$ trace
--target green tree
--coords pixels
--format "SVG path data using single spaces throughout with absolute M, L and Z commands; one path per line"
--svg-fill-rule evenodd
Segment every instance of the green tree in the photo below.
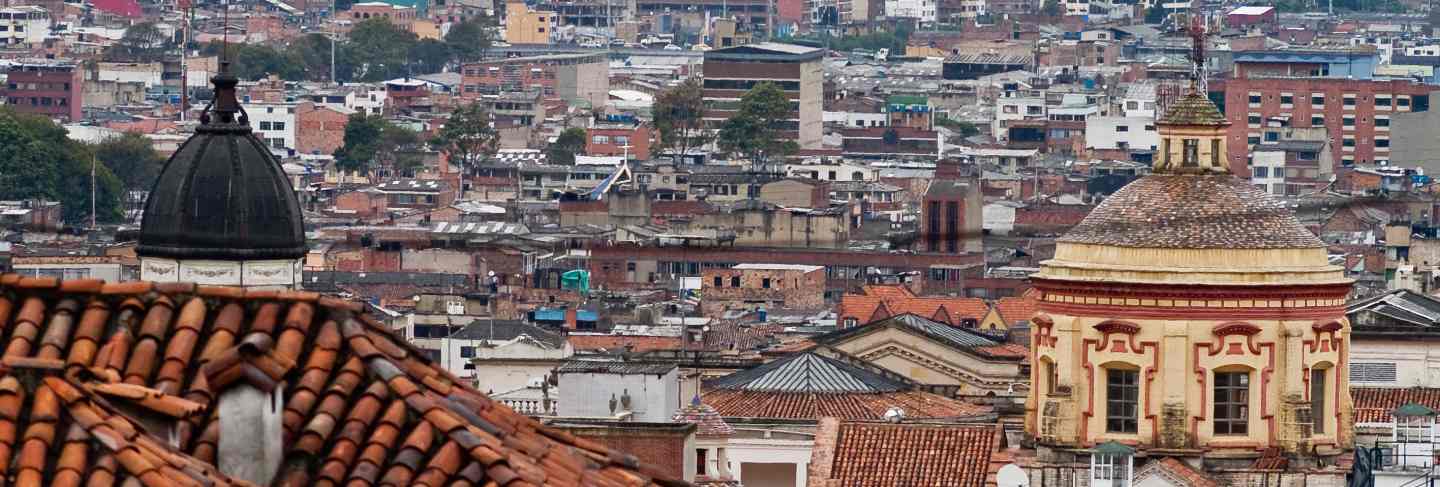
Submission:
M 69 139 L 65 129 L 42 117 L 18 113 L 6 108 L 0 108 L 0 199 L 43 199 L 61 202 L 65 220 L 74 224 L 88 223 L 91 206 L 91 170 L 94 163 L 96 206 L 97 220 L 103 222 L 115 222 L 123 218 L 120 206 L 121 185 L 118 178 L 106 167 L 95 162 L 92 152 L 82 144 Z
M 368 115 L 362 112 L 357 112 L 348 117 L 344 132 L 342 145 L 334 154 L 336 167 L 345 171 L 356 171 L 362 174 L 368 174 L 374 167 L 377 156 L 381 149 L 382 135 L 388 122 L 380 114 Z
M 288 58 L 299 64 L 303 79 L 311 81 L 331 81 L 331 41 L 325 34 L 313 33 L 295 39 L 287 46 L 285 51 Z M 350 82 L 354 75 L 354 63 L 352 59 L 354 55 L 347 42 L 342 41 L 335 45 L 335 64 L 336 78 L 341 82 Z
M 153 62 L 160 61 L 168 51 L 176 46 L 173 40 L 164 35 L 154 22 L 141 22 L 128 27 L 123 36 L 105 51 L 105 56 L 107 60 L 122 62 Z
M 654 124 L 660 135 L 660 148 L 671 151 L 673 161 L 678 165 L 682 160 L 683 156 L 691 150 L 702 146 L 708 142 L 709 136 L 703 122 L 703 87 L 699 79 L 692 77 L 675 87 L 665 91 L 656 97 L 652 110 L 654 117 Z
M 555 142 L 550 145 L 548 152 L 548 159 L 550 163 L 569 165 L 574 164 L 576 155 L 583 155 L 586 143 L 587 133 L 584 129 L 576 127 L 566 129 L 560 133 Z
M 792 104 L 782 89 L 773 82 L 761 82 L 742 96 L 737 113 L 723 123 L 718 136 L 718 142 L 721 150 L 747 158 L 755 166 L 762 166 L 772 157 L 781 157 L 795 153 L 799 147 L 793 140 L 783 139 L 781 134 L 792 110 Z
M 94 145 L 92 149 L 99 162 L 115 173 L 126 190 L 148 191 L 158 177 L 166 162 L 154 148 L 151 140 L 138 133 L 128 132 L 118 137 L 110 138 Z
M 980 130 L 972 123 L 948 118 L 936 118 L 936 124 L 959 132 L 962 137 L 969 137 L 980 134 Z
M 437 149 L 447 153 L 453 163 L 466 167 L 472 167 L 485 157 L 495 152 L 499 141 L 499 133 L 491 126 L 492 116 L 479 101 L 457 108 L 446 121 L 435 138 L 431 140 L 431 145 Z
M 351 31 L 347 48 L 352 50 L 359 80 L 367 82 L 382 81 L 408 75 L 409 57 L 412 47 L 418 42 L 415 34 L 401 29 L 382 18 L 373 18 L 358 22 Z
M 231 73 L 241 80 L 256 80 L 272 74 L 286 80 L 299 80 L 304 79 L 306 71 L 302 61 L 290 52 L 265 45 L 255 44 L 231 44 L 227 46 L 221 41 L 212 41 L 201 49 L 202 53 L 209 55 L 220 55 L 228 48 L 226 56 L 231 62 Z
M 462 62 L 469 62 L 480 60 L 484 54 L 491 46 L 492 41 L 486 28 L 486 21 L 481 19 L 471 19 L 452 26 L 443 41 L 449 48 L 455 61 Z
M 432 39 L 423 39 L 413 45 L 408 57 L 411 61 L 411 71 L 418 74 L 442 72 L 450 61 L 452 56 L 450 48 L 446 43 Z

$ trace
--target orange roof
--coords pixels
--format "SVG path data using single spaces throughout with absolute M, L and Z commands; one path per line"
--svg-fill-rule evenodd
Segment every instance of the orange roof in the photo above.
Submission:
M 935 485 L 978 486 L 985 485 L 992 469 L 999 470 L 991 459 L 999 443 L 997 427 L 990 425 L 892 423 L 844 421 L 835 428 L 821 427 L 826 431 L 836 431 L 833 440 L 833 461 L 829 468 L 820 470 L 824 486 L 852 487 L 891 485 Z
M 606 350 L 613 351 L 620 350 L 627 346 L 632 347 L 632 351 L 637 353 L 658 350 L 678 350 L 683 348 L 683 343 L 681 337 L 647 336 L 604 335 L 571 335 L 566 337 L 575 351 L 583 351 Z
M 1353 398 L 1355 423 L 1382 423 L 1394 420 L 1391 413 L 1401 406 L 1412 403 L 1422 405 L 1434 410 L 1440 410 L 1440 388 L 1395 388 L 1351 387 L 1351 393 Z
M 833 417 L 845 420 L 879 420 L 890 407 L 901 407 L 909 418 L 922 419 L 955 418 L 971 417 L 989 413 L 991 408 L 921 391 L 906 391 L 875 393 L 839 393 L 777 392 L 745 390 L 718 389 L 702 393 L 702 401 L 712 406 L 724 417 L 740 417 L 818 420 L 823 417 Z
M 1005 297 L 1001 298 L 995 303 L 996 307 L 999 312 L 1002 319 L 1008 324 L 1013 324 L 1020 321 L 1028 321 L 1036 312 L 1038 304 L 1038 300 L 1033 296 L 1025 296 L 1023 297 Z
M 915 296 L 907 287 L 896 285 L 868 285 L 863 288 L 862 294 L 846 294 L 842 296 L 839 315 L 842 321 L 847 318 L 853 318 L 860 323 L 866 323 L 891 316 L 910 313 L 956 326 L 964 319 L 972 319 L 978 321 L 983 318 L 989 308 L 983 299 L 975 298 L 931 296 Z

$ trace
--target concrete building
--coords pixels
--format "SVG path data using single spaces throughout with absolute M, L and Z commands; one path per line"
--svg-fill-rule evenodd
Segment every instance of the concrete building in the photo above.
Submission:
M 716 315 L 727 310 L 787 309 L 804 310 L 814 310 L 822 308 L 824 300 L 825 274 L 823 266 L 772 264 L 740 264 L 727 269 L 721 268 L 703 270 L 701 274 L 701 304 L 706 313 Z
M 1127 117 L 1105 116 L 1090 116 L 1085 119 L 1085 137 L 1087 149 L 1094 150 L 1158 150 L 1160 141 L 1153 116 Z
M 582 54 L 559 54 L 512 58 L 463 64 L 461 98 L 474 99 L 484 95 L 497 95 L 504 92 L 538 89 L 542 91 L 545 98 L 559 98 L 567 101 L 588 103 L 592 107 L 604 107 L 609 98 L 609 61 L 605 53 L 586 53 Z
M 55 61 L 35 60 L 11 64 L 6 72 L 6 83 L 0 93 L 7 104 L 19 112 L 42 115 L 75 123 L 82 119 L 83 92 L 82 69 L 71 63 Z
M 252 128 L 260 139 L 274 152 L 278 154 L 285 154 L 296 148 L 296 119 L 297 103 L 245 103 L 244 107 Z
M 632 160 L 649 161 L 651 154 L 651 146 L 655 136 L 648 122 L 600 122 L 586 129 L 587 137 L 585 155 L 592 156 L 625 156 Z
M 1040 297 L 1030 339 L 1034 355 L 1024 431 L 1049 458 L 1026 467 L 1032 485 L 1068 484 L 1081 478 L 1106 481 L 1105 485 L 1128 485 L 1171 455 L 1175 467 L 1204 480 L 1221 470 L 1227 482 L 1254 483 L 1262 478 L 1314 486 L 1347 486 L 1347 470 L 1310 470 L 1309 465 L 1342 461 L 1353 456 L 1352 405 L 1349 390 L 1349 325 L 1343 305 L 1352 285 L 1341 267 L 1330 264 L 1324 243 L 1302 225 L 1286 207 L 1248 182 L 1233 176 L 1224 160 L 1226 121 L 1206 97 L 1193 92 L 1176 101 L 1158 121 L 1162 147 L 1153 174 L 1134 181 L 1108 198 L 1057 242 L 1054 258 L 1041 263 L 1041 271 L 1031 276 Z M 1144 485 L 1178 485 L 1162 478 Z
M 0 46 L 41 43 L 50 35 L 51 21 L 50 13 L 44 8 L 30 5 L 0 8 Z
M 1382 165 L 1392 160 L 1390 136 L 1393 116 L 1429 111 L 1431 87 L 1411 81 L 1399 80 L 1382 81 L 1309 77 L 1227 79 L 1223 86 L 1226 116 L 1231 123 L 1228 136 L 1229 158 L 1232 170 L 1244 175 L 1247 157 L 1263 139 L 1266 128 L 1274 124 L 1284 127 L 1325 127 L 1333 141 L 1330 148 L 1332 156 L 1343 165 L 1362 164 Z
M 512 44 L 550 44 L 556 28 L 559 24 L 558 14 L 553 11 L 541 11 L 531 10 L 524 1 L 508 0 L 504 3 L 506 16 L 504 20 L 505 34 L 505 41 Z
M 613 362 L 584 360 L 572 360 L 555 369 L 561 399 L 557 406 L 558 416 L 588 418 L 608 418 L 638 422 L 667 422 L 681 409 L 679 369 L 672 363 Z
M 403 6 L 382 2 L 365 2 L 353 4 L 347 13 L 352 25 L 371 19 L 384 19 L 401 30 L 409 31 L 413 30 L 412 24 L 417 18 L 416 8 Z
M 1334 160 L 1331 152 L 1326 129 L 1322 127 L 1304 128 L 1273 128 L 1266 128 L 1261 143 L 1255 146 L 1251 159 L 1251 181 L 1275 195 L 1297 195 L 1319 191 L 1329 185 L 1334 174 Z
M 892 19 L 901 18 L 913 19 L 923 23 L 934 23 L 937 19 L 937 8 L 938 0 L 885 0 L 885 13 L 887 17 Z
M 714 128 L 735 114 L 739 100 L 748 90 L 763 82 L 777 83 L 797 105 L 786 127 L 786 137 L 793 137 L 802 149 L 820 149 L 823 132 L 823 72 L 821 64 L 825 49 L 770 42 L 763 42 L 736 47 L 706 51 L 704 77 L 705 121 Z

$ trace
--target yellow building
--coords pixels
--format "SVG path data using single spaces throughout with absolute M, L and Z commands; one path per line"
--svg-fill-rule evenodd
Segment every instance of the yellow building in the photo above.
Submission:
M 1347 354 L 1350 329 L 1344 305 L 1352 283 L 1328 259 L 1324 244 L 1300 224 L 1285 206 L 1229 171 L 1225 156 L 1227 122 L 1208 99 L 1193 93 L 1176 101 L 1157 123 L 1162 142 L 1153 173 L 1119 190 L 1058 242 L 1054 256 L 1032 278 L 1041 298 L 1032 322 L 1032 387 L 1026 405 L 1026 430 L 1050 464 L 1091 465 L 1090 472 L 1072 471 L 1075 476 L 1089 475 L 1090 486 L 1128 486 L 1133 467 L 1141 475 L 1158 468 L 1194 468 L 1199 471 L 1227 470 L 1227 480 L 1259 468 L 1266 457 L 1305 471 L 1305 485 L 1343 485 L 1344 471 L 1332 467 L 1352 446 Z
M 505 38 L 506 42 L 512 44 L 550 44 L 554 28 L 559 23 L 554 11 L 533 11 L 522 1 L 512 1 L 506 1 Z

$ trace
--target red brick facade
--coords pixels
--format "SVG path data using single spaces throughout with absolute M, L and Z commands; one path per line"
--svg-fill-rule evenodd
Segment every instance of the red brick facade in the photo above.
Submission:
M 297 129 L 296 134 L 296 151 L 303 154 L 332 154 L 343 144 L 344 132 L 349 116 L 334 109 L 306 102 L 297 105 L 295 112 Z
M 622 146 L 629 145 L 628 152 L 631 159 L 640 160 L 649 160 L 653 134 L 650 125 L 645 123 L 641 123 L 633 126 L 611 124 L 601 125 L 587 129 L 587 136 L 585 154 L 591 156 L 623 156 L 627 154 L 626 149 Z
M 1392 114 L 1428 109 L 1429 86 L 1404 80 L 1378 81 L 1295 77 L 1297 78 L 1236 79 L 1226 80 L 1223 85 L 1225 113 L 1230 123 L 1228 149 L 1231 168 L 1240 174 L 1248 174 L 1246 159 L 1250 151 L 1250 144 L 1263 137 L 1265 128 L 1274 121 L 1286 119 L 1291 127 L 1313 127 L 1318 122 L 1327 128 L 1331 141 L 1331 149 L 1335 161 L 1367 164 L 1389 159 L 1389 118 Z M 1377 117 L 1387 121 L 1378 123 Z
M 76 122 L 82 119 L 82 72 L 73 65 L 61 64 L 19 64 L 11 67 L 7 73 L 8 77 L 5 85 L 0 85 L 0 93 L 5 99 L 5 103 L 20 112 L 42 115 L 54 118 L 61 118 L 71 122 Z

